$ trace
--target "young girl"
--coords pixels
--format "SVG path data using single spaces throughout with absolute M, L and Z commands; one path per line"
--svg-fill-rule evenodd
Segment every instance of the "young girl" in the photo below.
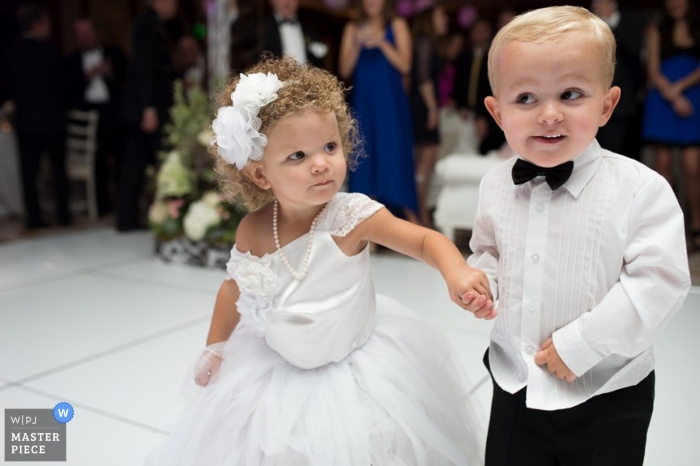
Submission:
M 468 267 L 460 252 L 443 235 L 393 217 L 386 208 L 362 194 L 339 193 L 357 137 L 356 126 L 347 109 L 342 85 L 330 73 L 286 59 L 263 61 L 228 85 L 214 125 L 216 162 L 226 196 L 244 200 L 252 211 L 240 224 L 225 280 L 219 291 L 205 350 L 195 369 L 196 382 L 204 387 L 160 450 L 151 455 L 149 464 L 176 465 L 316 465 L 320 466 L 465 465 L 478 463 L 481 453 L 477 420 L 471 412 L 463 368 L 444 337 L 435 329 L 415 319 L 399 303 L 375 294 L 369 270 L 369 240 L 423 260 L 441 271 L 454 302 L 480 316 L 494 317 L 488 282 L 481 271 Z

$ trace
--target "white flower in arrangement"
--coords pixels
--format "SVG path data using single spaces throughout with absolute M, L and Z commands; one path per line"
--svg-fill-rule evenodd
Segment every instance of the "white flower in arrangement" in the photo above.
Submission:
M 167 156 L 158 173 L 156 181 L 157 187 L 156 198 L 161 199 L 168 197 L 180 197 L 188 194 L 191 190 L 191 176 L 189 171 L 182 162 L 179 152 L 175 151 L 171 151 Z
M 184 232 L 187 237 L 193 241 L 199 241 L 203 239 L 208 229 L 217 225 L 221 222 L 221 218 L 215 207 L 212 206 L 202 200 L 200 200 L 191 204 L 185 216 L 183 223 Z
M 166 204 L 160 200 L 156 200 L 150 205 L 148 213 L 148 217 L 149 221 L 155 224 L 159 225 L 163 223 L 166 219 L 168 215 L 168 208 Z
M 209 128 L 208 128 L 198 133 L 197 137 L 197 141 L 203 146 L 206 147 L 210 146 L 213 142 L 214 135 L 213 131 Z
M 217 111 L 217 116 L 212 125 L 214 136 L 213 142 L 217 144 L 219 154 L 225 161 L 241 170 L 252 160 L 261 160 L 267 141 L 266 135 L 258 133 L 262 122 L 257 116 L 261 108 L 278 98 L 277 92 L 283 85 L 276 75 L 271 73 L 255 73 L 248 76 L 244 74 L 240 74 L 240 80 L 231 96 L 233 106 L 222 107 Z
M 202 196 L 201 200 L 211 207 L 217 207 L 221 202 L 221 196 L 215 191 L 210 190 L 210 191 L 205 192 Z

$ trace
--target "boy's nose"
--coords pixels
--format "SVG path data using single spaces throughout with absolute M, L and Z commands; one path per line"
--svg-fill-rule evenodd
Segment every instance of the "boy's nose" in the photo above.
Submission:
M 550 102 L 545 102 L 541 108 L 541 112 L 539 116 L 539 123 L 550 124 L 559 122 L 563 120 L 563 114 L 558 103 Z

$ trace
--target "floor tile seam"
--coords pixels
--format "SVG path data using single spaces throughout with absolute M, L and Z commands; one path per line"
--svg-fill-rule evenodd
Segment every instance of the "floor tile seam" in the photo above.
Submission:
M 57 402 L 67 402 L 74 408 L 75 416 L 79 415 L 77 408 L 88 411 L 101 416 L 106 417 L 112 420 L 148 430 L 158 433 L 168 435 L 170 432 L 159 427 L 154 426 L 118 415 L 102 409 L 77 401 L 71 398 L 67 398 L 46 391 L 31 387 L 19 385 L 11 387 L 21 390 L 32 393 L 36 395 L 51 399 Z
M 187 291 L 199 293 L 205 293 L 208 295 L 218 290 L 196 286 L 176 284 L 142 277 L 136 277 L 112 271 L 105 271 L 95 270 L 94 272 L 97 276 L 101 276 L 104 278 L 108 278 L 125 283 L 133 283 L 143 285 L 152 286 L 168 290 Z M 222 272 L 222 283 L 226 274 Z
M 161 338 L 209 321 L 212 316 L 206 315 L 181 324 L 125 343 L 96 353 L 29 376 L 16 381 L 7 380 L 3 375 L 3 379 L 8 381 L 6 386 L 0 386 L 0 392 L 13 387 L 20 387 L 26 384 L 85 364 L 109 356 L 113 355 L 140 345 L 154 341 Z
M 24 280 L 19 282 L 8 285 L 0 285 L 0 293 L 11 291 L 15 291 L 27 288 L 55 282 L 79 276 L 92 274 L 101 271 L 96 267 L 109 267 L 109 268 L 126 265 L 130 262 L 140 260 L 147 256 L 140 256 L 108 262 L 103 265 L 99 265 L 81 266 L 71 270 L 48 275 L 44 277 L 40 278 Z

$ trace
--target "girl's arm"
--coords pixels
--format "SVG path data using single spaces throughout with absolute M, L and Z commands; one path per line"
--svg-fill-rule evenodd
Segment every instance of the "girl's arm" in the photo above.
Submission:
M 228 340 L 239 321 L 241 315 L 237 312 L 236 303 L 239 297 L 239 290 L 235 280 L 227 280 L 221 285 L 216 299 L 208 336 L 206 342 L 207 346 Z
M 236 308 L 239 292 L 238 286 L 234 280 L 226 280 L 221 286 L 218 293 L 207 339 L 207 345 L 195 365 L 195 384 L 202 386 L 207 386 L 216 380 L 223 358 L 222 349 L 225 341 L 229 338 L 239 321 L 240 316 Z
M 494 318 L 496 313 L 492 308 L 491 294 L 487 277 L 481 270 L 469 267 L 461 252 L 448 238 L 436 231 L 413 224 L 395 217 L 384 207 L 362 223 L 350 234 L 357 235 L 355 239 L 361 241 L 372 241 L 406 255 L 423 261 L 440 271 L 447 284 L 451 300 L 463 308 L 474 312 L 477 317 Z M 469 304 L 464 304 L 461 297 L 470 292 L 480 295 Z
M 428 112 L 426 125 L 426 129 L 434 129 L 437 125 L 437 119 L 438 105 L 435 90 L 435 83 L 432 78 L 432 66 L 434 50 L 431 39 L 425 37 L 416 38 L 416 55 L 414 58 L 414 75 L 417 81 L 414 85 L 416 85 Z
M 342 79 L 346 79 L 350 78 L 354 71 L 361 49 L 357 36 L 357 25 L 353 22 L 349 22 L 344 29 L 341 43 L 339 61 L 339 74 Z
M 677 96 L 673 95 L 670 82 L 666 76 L 662 73 L 660 64 L 661 60 L 661 37 L 657 25 L 648 29 L 646 38 L 647 42 L 647 70 L 650 81 L 659 91 L 666 100 L 671 101 Z
M 382 36 L 377 45 L 391 65 L 395 68 L 402 74 L 407 74 L 411 71 L 412 57 L 412 43 L 411 34 L 406 21 L 402 18 L 397 17 L 393 20 L 391 25 L 393 32 L 396 44 L 395 46 L 388 42 L 383 35 L 383 31 L 381 32 Z

